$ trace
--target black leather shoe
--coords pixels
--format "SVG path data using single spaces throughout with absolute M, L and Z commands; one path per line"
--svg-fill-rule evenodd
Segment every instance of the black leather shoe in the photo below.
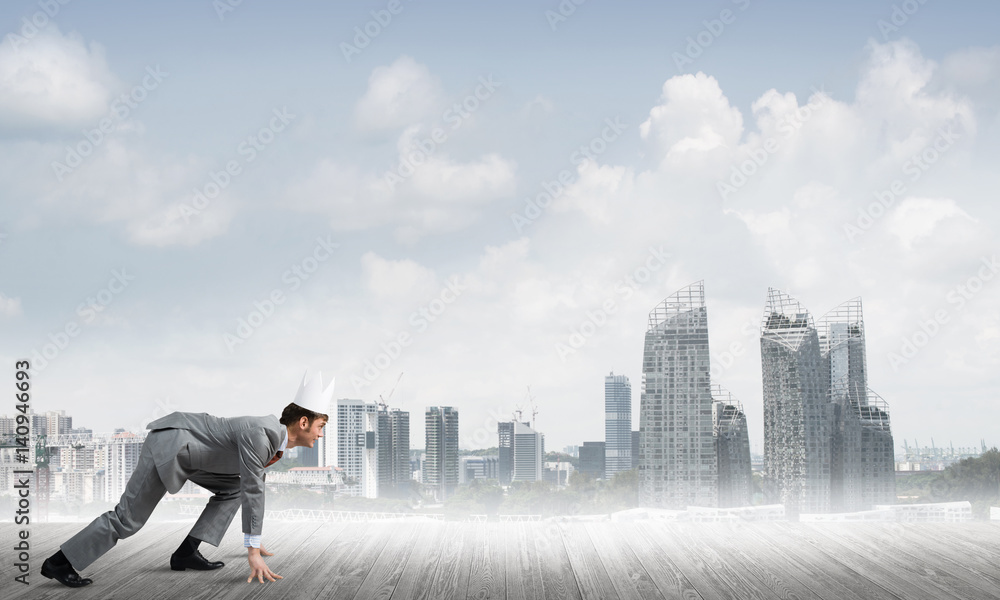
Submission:
M 50 558 L 44 561 L 41 569 L 41 573 L 45 578 L 54 579 L 65 586 L 72 587 L 82 587 L 91 584 L 92 580 L 88 578 L 81 578 L 72 566 L 68 564 L 61 566 L 55 565 Z
M 170 562 L 170 569 L 176 571 L 184 571 L 185 569 L 200 570 L 213 570 L 223 567 L 224 563 L 220 561 L 208 561 L 197 549 L 193 554 L 186 556 L 180 556 L 176 554 L 171 555 Z

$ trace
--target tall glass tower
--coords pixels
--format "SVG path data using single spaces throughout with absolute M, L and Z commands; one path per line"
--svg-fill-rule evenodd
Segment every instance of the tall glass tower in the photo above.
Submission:
M 409 452 L 409 412 L 397 408 L 389 409 L 385 407 L 378 410 L 377 448 L 378 462 L 378 497 L 400 496 L 409 490 L 410 473 Z
M 424 466 L 423 482 L 433 489 L 436 499 L 442 501 L 451 495 L 458 484 L 458 438 L 459 434 L 458 419 L 458 411 L 452 407 L 428 407 L 425 413 L 425 448 L 426 458 Z
M 624 375 L 616 375 L 612 372 L 605 379 L 605 416 L 606 420 L 605 435 L 605 470 L 603 476 L 610 481 L 617 472 L 630 470 L 632 466 L 631 387 L 628 377 Z
M 673 293 L 651 311 L 645 339 L 640 417 L 639 497 L 642 506 L 680 509 L 689 506 L 716 507 L 718 500 L 718 465 L 713 429 L 713 402 L 711 386 L 707 312 L 704 300 L 704 284 L 700 281 Z

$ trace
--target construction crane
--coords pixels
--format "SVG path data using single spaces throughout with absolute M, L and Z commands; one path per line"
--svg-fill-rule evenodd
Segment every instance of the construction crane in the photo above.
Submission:
M 36 495 L 37 499 L 36 506 L 36 513 L 38 522 L 48 522 L 49 503 L 51 486 L 50 469 L 49 471 L 50 459 L 50 451 L 45 434 L 39 434 L 36 438 L 36 451 L 35 455 L 36 471 Z
M 383 411 L 388 409 L 387 403 L 391 398 L 404 372 L 401 372 L 398 377 L 388 395 L 385 399 L 381 394 L 379 395 L 380 401 L 378 405 Z
M 538 412 L 537 408 L 535 404 L 534 397 L 531 395 L 530 386 L 529 384 L 527 387 L 527 399 L 531 408 L 532 417 L 530 427 L 535 428 L 536 424 L 536 420 Z

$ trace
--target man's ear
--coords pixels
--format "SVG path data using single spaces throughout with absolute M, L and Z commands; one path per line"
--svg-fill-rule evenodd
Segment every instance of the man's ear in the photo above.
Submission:
M 309 421 L 308 417 L 304 416 L 302 416 L 299 421 L 299 424 L 300 428 L 304 429 L 308 429 L 309 427 Z

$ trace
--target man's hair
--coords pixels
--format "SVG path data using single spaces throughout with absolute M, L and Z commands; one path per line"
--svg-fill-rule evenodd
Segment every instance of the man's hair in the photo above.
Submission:
M 300 406 L 294 403 L 289 403 L 283 410 L 279 420 L 280 424 L 287 426 L 298 422 L 303 417 L 308 417 L 310 427 L 316 419 L 322 419 L 329 422 L 329 415 L 322 413 L 318 413 Z

